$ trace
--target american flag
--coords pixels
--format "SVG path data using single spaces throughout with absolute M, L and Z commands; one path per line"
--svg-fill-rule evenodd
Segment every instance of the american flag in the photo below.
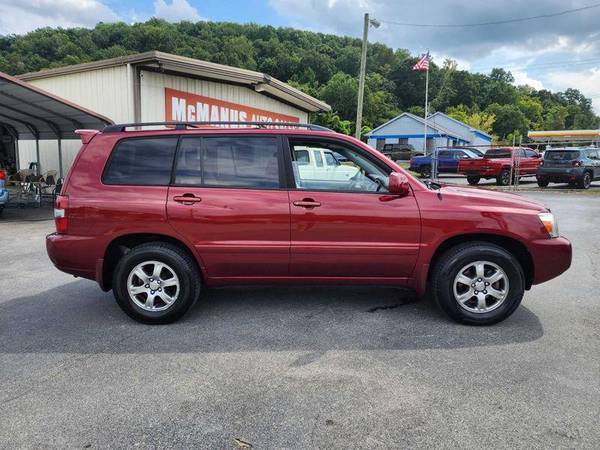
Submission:
M 429 69 L 429 64 L 430 56 L 428 52 L 427 54 L 423 54 L 416 64 L 411 68 L 415 71 L 428 71 Z

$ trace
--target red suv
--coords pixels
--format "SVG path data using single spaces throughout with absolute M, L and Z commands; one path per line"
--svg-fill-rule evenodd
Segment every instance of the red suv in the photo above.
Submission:
M 525 290 L 565 272 L 571 264 L 571 244 L 559 235 L 555 217 L 545 206 L 512 194 L 420 182 L 383 155 L 358 140 L 311 125 L 248 124 L 226 129 L 201 123 L 179 124 L 158 130 L 136 125 L 114 125 L 98 131 L 79 131 L 83 143 L 55 204 L 56 232 L 47 237 L 47 252 L 56 267 L 67 273 L 97 281 L 104 291 L 112 289 L 119 305 L 130 317 L 145 323 L 166 323 L 179 319 L 197 299 L 203 286 L 261 283 L 382 284 L 413 288 L 421 297 L 428 292 L 451 318 L 467 324 L 491 324 L 505 319 L 519 306 Z

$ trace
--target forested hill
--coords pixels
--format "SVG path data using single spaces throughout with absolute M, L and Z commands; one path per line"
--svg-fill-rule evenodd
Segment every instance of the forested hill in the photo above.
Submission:
M 146 22 L 130 25 L 123 23 L 99 24 L 93 29 L 41 29 L 22 36 L 0 36 L 0 71 L 16 74 L 153 50 L 157 50 L 264 72 L 291 84 L 331 104 L 335 112 L 314 118 L 341 131 L 351 132 L 355 115 L 359 61 L 361 43 L 359 39 L 268 26 L 202 22 L 169 23 L 162 20 L 152 19 Z M 570 129 L 599 127 L 599 118 L 592 112 L 591 101 L 574 88 L 559 92 L 512 86 L 512 74 L 501 69 L 494 69 L 487 75 L 458 70 L 452 61 L 434 61 L 430 74 L 430 92 L 431 106 L 434 111 L 443 111 L 497 136 L 501 139 L 510 139 L 513 132 L 525 134 L 528 129 Z M 375 42 L 369 46 L 364 121 L 365 127 L 376 127 L 404 110 L 423 115 L 424 74 L 410 70 L 417 58 L 406 50 L 395 50 Z

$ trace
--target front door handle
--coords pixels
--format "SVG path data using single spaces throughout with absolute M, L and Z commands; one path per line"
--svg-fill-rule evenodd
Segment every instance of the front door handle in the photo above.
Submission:
M 184 195 L 172 197 L 175 202 L 181 203 L 185 205 L 192 205 L 194 204 L 202 201 L 202 198 L 196 196 L 192 194 L 182 194 Z
M 310 198 L 306 198 L 300 201 L 294 201 L 293 204 L 294 206 L 306 208 L 310 209 L 311 208 L 320 207 L 321 203 L 314 200 Z

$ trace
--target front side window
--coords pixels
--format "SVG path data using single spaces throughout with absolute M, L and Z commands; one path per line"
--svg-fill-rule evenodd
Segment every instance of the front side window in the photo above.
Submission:
M 325 152 L 325 156 L 326 164 L 329 166 L 335 166 L 339 165 L 339 162 L 338 161 L 333 154 L 334 153 L 329 152 Z
M 172 165 L 178 141 L 178 137 L 154 137 L 139 139 L 135 138 L 122 140 L 115 147 L 103 175 L 102 180 L 105 184 L 114 185 L 168 186 L 170 182 Z
M 190 185 L 212 187 L 235 187 L 271 189 L 279 187 L 279 175 L 278 146 L 276 138 L 264 137 L 207 137 L 205 138 L 183 138 L 178 154 L 175 178 L 175 183 L 179 185 Z
M 321 190 L 341 192 L 387 192 L 388 180 L 388 173 L 368 158 L 357 151 L 341 145 L 328 143 L 299 141 L 290 140 L 292 159 L 292 165 L 296 188 L 304 190 Z M 324 152 L 326 164 L 322 168 L 314 164 L 304 164 L 302 160 L 297 159 L 299 153 L 298 149 L 316 153 Z

